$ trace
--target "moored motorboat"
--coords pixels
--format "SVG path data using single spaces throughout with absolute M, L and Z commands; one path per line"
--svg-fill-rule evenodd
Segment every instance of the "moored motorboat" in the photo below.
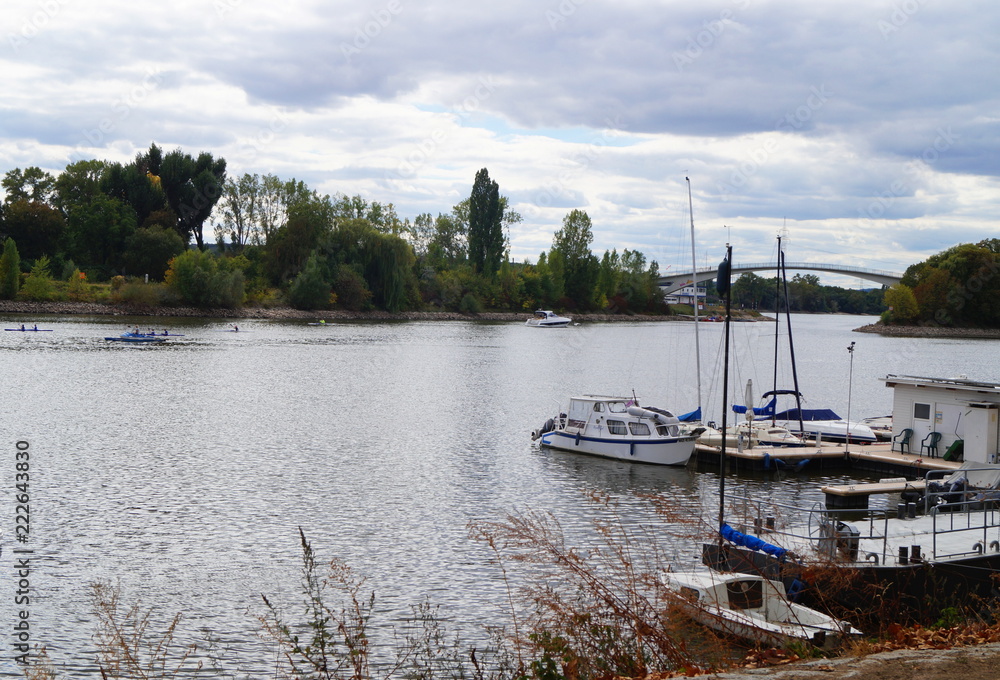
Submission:
M 685 466 L 693 453 L 696 437 L 682 431 L 677 417 L 670 410 L 639 406 L 634 398 L 593 395 L 571 397 L 568 411 L 548 420 L 540 429 L 532 433 L 532 439 L 538 441 L 541 446 L 615 459 L 660 465 Z
M 527 319 L 525 325 L 535 327 L 563 327 L 567 326 L 571 323 L 572 319 L 567 317 L 560 316 L 549 310 L 542 310 L 540 309 L 535 312 L 533 317 Z
M 665 575 L 667 585 L 677 596 L 678 607 L 695 621 L 715 631 L 757 644 L 775 647 L 784 647 L 794 643 L 809 643 L 821 649 L 834 649 L 850 638 L 861 634 L 851 624 L 790 600 L 782 583 L 757 575 L 734 573 L 722 573 L 706 570 L 695 572 L 672 572 Z

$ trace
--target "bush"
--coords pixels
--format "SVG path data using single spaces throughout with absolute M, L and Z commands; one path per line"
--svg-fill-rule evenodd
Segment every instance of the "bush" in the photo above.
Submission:
M 478 314 L 482 312 L 482 304 L 474 294 L 470 293 L 466 293 L 462 298 L 459 307 L 459 311 L 464 314 Z
M 139 279 L 127 282 L 112 293 L 111 300 L 117 304 L 127 304 L 135 307 L 150 308 L 161 306 L 166 306 L 176 301 L 176 298 L 171 295 L 171 291 L 163 284 L 145 283 Z
M 69 277 L 67 288 L 67 295 L 70 300 L 79 302 L 89 300 L 90 296 L 86 279 L 86 275 L 78 269 L 74 269 L 72 273 Z
M 219 307 L 232 308 L 242 304 L 245 297 L 244 276 L 241 270 L 227 271 L 221 268 L 212 253 L 195 250 L 189 250 L 172 259 L 166 275 L 166 281 L 169 288 L 175 292 L 182 303 L 202 307 Z
M 53 299 L 54 289 L 52 280 L 49 271 L 49 259 L 46 255 L 36 260 L 18 296 L 23 299 L 38 301 L 48 301 Z
M 288 299 L 292 307 L 305 310 L 316 309 L 327 309 L 330 305 L 331 290 L 322 273 L 316 254 L 314 252 L 309 258 L 305 266 L 292 283 L 288 292 Z

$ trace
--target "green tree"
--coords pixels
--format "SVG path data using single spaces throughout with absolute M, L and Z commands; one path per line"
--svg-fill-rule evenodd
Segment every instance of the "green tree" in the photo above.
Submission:
M 37 167 L 33 166 L 27 168 L 23 171 L 18 168 L 8 171 L 0 182 L 6 193 L 5 202 L 10 203 L 21 201 L 40 203 L 44 204 L 49 202 L 54 188 L 54 178 L 48 173 Z
M 506 249 L 502 223 L 502 210 L 497 182 L 490 179 L 487 168 L 483 168 L 477 173 L 469 202 L 468 238 L 469 260 L 475 271 L 485 276 L 492 278 L 498 271 Z
M 166 283 L 178 296 L 183 303 L 201 307 L 219 307 L 232 308 L 242 304 L 245 294 L 243 273 L 239 270 L 229 270 L 220 266 L 216 258 L 210 252 L 195 250 L 187 250 L 172 260 L 166 275 Z
M 337 297 L 337 302 L 340 307 L 352 311 L 360 311 L 368 308 L 372 295 L 363 276 L 351 265 L 341 264 L 336 267 L 334 274 L 334 287 Z
M 14 299 L 18 292 L 21 280 L 20 259 L 15 241 L 8 237 L 4 243 L 3 253 L 0 257 L 0 298 L 7 299 Z
M 289 206 L 287 223 L 274 231 L 267 241 L 266 271 L 273 284 L 283 286 L 297 275 L 304 266 L 309 256 L 319 245 L 321 239 L 332 231 L 333 207 L 329 197 L 313 194 L 307 199 L 300 199 Z
M 84 160 L 69 164 L 61 174 L 55 179 L 53 201 L 54 205 L 67 216 L 72 206 L 88 204 L 98 196 L 103 194 L 101 187 L 103 177 L 109 165 L 105 161 L 97 160 Z
M 186 250 L 186 245 L 174 229 L 157 224 L 137 229 L 126 239 L 123 257 L 124 268 L 127 273 L 137 276 L 148 275 L 151 280 L 162 281 L 172 259 Z
M 50 261 L 48 257 L 44 255 L 36 259 L 31 271 L 25 281 L 19 295 L 29 300 L 40 301 L 47 301 L 52 299 L 53 291 L 53 284 L 49 269 L 50 265 Z
M 123 256 L 126 250 L 128 240 L 137 228 L 134 211 L 120 201 L 103 194 L 97 194 L 88 202 L 74 203 L 70 206 L 66 222 L 65 241 L 67 254 L 76 262 L 84 264 L 84 269 L 99 272 L 99 278 L 105 280 L 122 271 L 124 264 Z
M 18 200 L 5 206 L 3 224 L 1 230 L 5 236 L 14 239 L 18 246 L 21 257 L 28 260 L 34 260 L 44 255 L 52 255 L 59 251 L 60 242 L 65 228 L 65 219 L 59 211 L 44 203 L 36 201 Z
M 288 296 L 289 302 L 294 308 L 306 310 L 317 309 L 327 309 L 330 305 L 331 285 L 326 281 L 315 250 L 309 257 L 304 267 L 289 287 Z
M 884 294 L 884 300 L 887 310 L 880 316 L 883 322 L 889 324 L 908 324 L 916 320 L 919 314 L 919 308 L 913 290 L 904 284 L 898 283 L 887 289 Z
M 144 168 L 149 162 L 140 157 L 137 161 L 127 165 L 112 163 L 108 165 L 101 179 L 101 188 L 104 193 L 130 206 L 135 212 L 136 224 L 143 224 L 152 213 L 162 210 L 166 207 L 166 200 L 159 177 Z M 171 226 L 176 228 L 176 222 Z
M 178 231 L 186 243 L 193 237 L 199 249 L 204 251 L 203 225 L 222 196 L 226 173 L 226 162 L 223 158 L 215 159 L 210 153 L 202 152 L 196 159 L 178 149 L 169 153 L 164 157 L 160 166 L 159 180 L 170 207 L 178 217 Z
M 591 221 L 586 212 L 575 209 L 564 217 L 562 228 L 554 235 L 552 251 L 560 254 L 564 268 L 564 277 L 565 295 L 576 303 L 580 308 L 589 309 L 593 304 L 600 264 L 590 250 L 590 245 L 593 239 Z
M 262 198 L 263 186 L 258 174 L 245 173 L 237 179 L 228 178 L 223 185 L 223 195 L 220 203 L 222 222 L 215 227 L 216 240 L 221 246 L 228 238 L 231 249 L 240 253 L 250 241 L 254 232 L 258 230 L 259 219 L 258 214 Z

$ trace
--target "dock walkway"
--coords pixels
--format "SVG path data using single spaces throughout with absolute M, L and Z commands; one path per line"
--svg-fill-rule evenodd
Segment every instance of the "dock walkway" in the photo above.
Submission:
M 923 480 L 928 471 L 935 470 L 950 472 L 960 469 L 961 463 L 892 450 L 891 442 L 871 444 L 822 443 L 818 446 L 784 447 L 757 446 L 750 448 L 727 447 L 726 452 L 727 465 L 741 471 L 770 471 L 786 469 L 800 470 L 823 469 L 854 469 L 894 477 L 903 477 Z M 698 444 L 695 451 L 696 460 L 701 463 L 718 465 L 721 460 L 721 448 Z

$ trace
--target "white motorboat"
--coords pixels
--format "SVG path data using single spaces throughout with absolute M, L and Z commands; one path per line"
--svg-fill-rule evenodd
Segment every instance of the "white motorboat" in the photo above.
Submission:
M 881 441 L 891 441 L 893 434 L 892 415 L 873 417 L 863 419 L 861 422 L 871 428 L 876 437 Z
M 532 439 L 546 447 L 633 462 L 673 466 L 682 466 L 687 464 L 694 450 L 696 437 L 682 432 L 678 418 L 668 410 L 651 407 L 640 407 L 633 398 L 593 395 L 571 397 L 568 411 L 548 420 L 541 429 L 532 432 Z
M 525 326 L 540 327 L 563 327 L 567 326 L 572 322 L 571 318 L 560 316 L 549 310 L 537 310 L 532 318 L 527 319 Z
M 755 575 L 735 573 L 721 573 L 707 570 L 695 572 L 673 572 L 665 574 L 668 587 L 677 594 L 680 609 L 698 623 L 718 632 L 758 644 L 782 648 L 792 643 L 810 643 L 821 649 L 835 649 L 849 637 L 861 635 L 851 624 L 789 600 L 782 582 Z

